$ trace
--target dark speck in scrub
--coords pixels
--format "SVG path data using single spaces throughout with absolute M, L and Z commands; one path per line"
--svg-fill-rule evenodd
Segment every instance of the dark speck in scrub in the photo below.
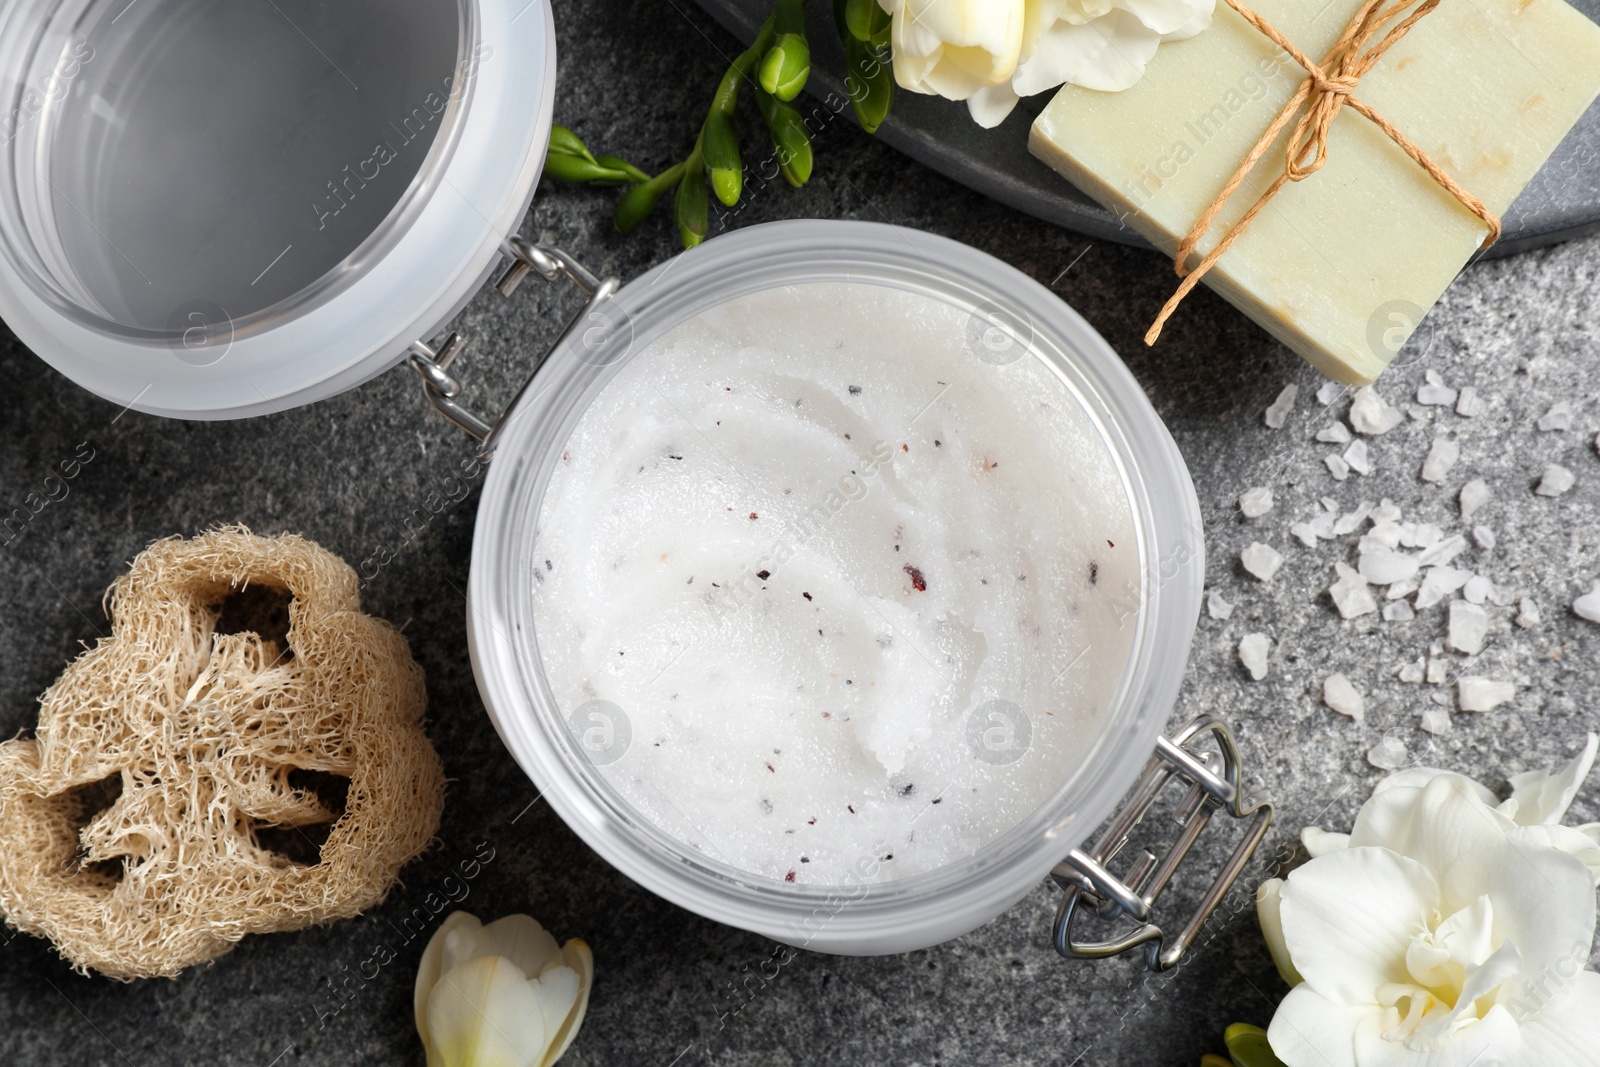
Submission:
M 848 433 L 843 434 L 844 438 L 844 439 L 848 440 L 852 439 L 850 434 Z
M 856 813 L 853 805 L 847 805 L 848 811 L 852 814 Z
M 773 810 L 773 806 L 770 800 L 764 799 L 760 803 L 760 809 L 764 815 L 770 815 Z
M 936 448 L 942 447 L 942 441 L 938 439 L 934 439 L 934 444 Z
M 862 391 L 861 387 L 857 385 L 849 385 L 848 390 L 851 395 L 861 395 Z
M 684 458 L 682 455 L 673 454 L 669 454 L 668 458 L 673 460 L 680 461 Z
M 802 596 L 808 601 L 814 600 L 812 596 L 809 592 L 803 592 Z
M 551 560 L 545 559 L 545 564 L 547 571 L 553 571 L 553 564 Z
M 923 574 L 918 568 L 911 564 L 907 564 L 902 568 L 910 577 L 914 589 L 919 592 L 927 591 L 927 584 Z
M 785 881 L 788 883 L 794 883 L 796 880 L 796 872 L 790 869 L 785 876 Z
M 803 864 L 809 863 L 810 861 L 809 857 L 804 856 L 800 857 L 800 862 Z
M 1108 547 L 1115 549 L 1114 543 L 1108 539 L 1107 541 Z
M 909 797 L 913 795 L 915 791 L 915 785 L 909 783 L 899 790 L 900 797 Z
M 757 572 L 758 579 L 764 581 L 770 577 L 770 571 L 766 570 Z
M 750 512 L 748 517 L 750 521 L 755 521 L 759 518 L 758 513 L 754 512 Z
M 1091 562 L 1089 570 L 1089 578 L 1091 585 L 1097 584 L 1098 581 L 1099 567 L 1097 562 Z

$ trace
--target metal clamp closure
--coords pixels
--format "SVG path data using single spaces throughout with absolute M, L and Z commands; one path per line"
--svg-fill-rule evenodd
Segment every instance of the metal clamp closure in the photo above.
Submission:
M 1098 960 L 1146 945 L 1146 962 L 1151 969 L 1163 972 L 1176 964 L 1243 870 L 1273 820 L 1271 804 L 1263 802 L 1245 806 L 1240 787 L 1240 764 L 1237 746 L 1225 722 L 1208 715 L 1192 721 L 1170 738 L 1161 738 L 1130 799 L 1088 851 L 1074 850 L 1051 873 L 1065 892 L 1053 929 L 1053 944 L 1065 958 Z M 1250 820 L 1244 836 L 1184 927 L 1171 939 L 1151 918 L 1154 906 L 1214 813 L 1222 809 L 1235 820 Z M 1140 848 L 1124 876 L 1115 875 L 1108 866 L 1118 858 L 1165 788 L 1175 780 L 1188 788 L 1172 817 L 1183 830 L 1161 859 Z M 1074 936 L 1074 924 L 1085 904 L 1106 921 L 1130 916 L 1138 924 L 1123 936 L 1101 941 L 1083 941 Z M 1215 750 L 1200 747 L 1209 738 L 1215 742 Z
M 432 407 L 480 443 L 480 456 L 487 457 L 493 446 L 494 438 L 550 352 L 541 357 L 514 399 L 492 424 L 470 411 L 457 400 L 463 389 L 462 383 L 450 373 L 450 367 L 466 345 L 458 333 L 452 332 L 436 347 L 420 341 L 411 343 L 408 363 L 422 380 L 424 393 Z M 574 330 L 620 289 L 621 283 L 615 276 L 599 279 L 565 251 L 552 245 L 533 245 L 518 236 L 503 242 L 502 252 L 512 260 L 494 286 L 503 297 L 511 297 L 531 271 L 552 283 L 564 278 L 589 297 L 585 307 L 570 321 L 550 351 L 559 347 Z

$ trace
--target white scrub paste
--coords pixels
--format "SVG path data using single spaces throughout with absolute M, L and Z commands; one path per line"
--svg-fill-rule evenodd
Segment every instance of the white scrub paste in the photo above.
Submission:
M 741 296 L 675 328 L 627 363 L 601 391 L 564 445 L 539 511 L 533 591 L 536 637 L 554 698 L 608 781 L 647 821 L 711 859 L 778 880 L 816 884 L 901 878 L 962 860 L 1027 818 L 1077 770 L 1123 680 L 1138 619 L 1138 543 L 1124 477 L 1079 401 L 1045 362 L 967 312 L 929 297 L 866 284 L 814 283 Z

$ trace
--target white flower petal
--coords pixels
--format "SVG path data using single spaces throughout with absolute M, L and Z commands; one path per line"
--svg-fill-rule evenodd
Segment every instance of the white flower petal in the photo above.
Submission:
M 1345 1005 L 1328 1000 L 1305 983 L 1295 987 L 1280 1004 L 1268 1028 L 1268 1040 L 1275 1054 L 1289 1067 L 1365 1067 L 1356 1060 L 1354 1035 L 1359 1028 L 1392 1013 L 1373 1004 Z
M 1595 888 L 1592 875 L 1581 861 L 1564 852 L 1502 837 L 1496 844 L 1471 851 L 1459 858 L 1441 878 L 1443 912 L 1454 912 L 1485 894 L 1493 901 L 1493 944 L 1514 943 L 1522 954 L 1524 975 L 1538 976 L 1544 968 L 1570 959 L 1579 945 L 1585 962 L 1594 937 L 1596 918 Z M 1295 960 L 1305 969 L 1298 953 Z
M 1266 881 L 1258 889 L 1256 896 L 1258 921 L 1276 968 L 1284 981 L 1292 987 L 1302 983 L 1303 979 L 1295 968 L 1284 939 L 1281 918 L 1281 890 L 1284 880 L 1275 878 Z
M 1484 802 L 1475 783 L 1460 775 L 1445 773 L 1433 777 L 1422 789 L 1398 787 L 1376 792 L 1361 809 L 1351 835 L 1351 847 L 1377 845 L 1420 861 L 1437 875 L 1442 875 L 1458 857 L 1475 849 L 1502 841 L 1512 825 L 1510 819 Z
M 1566 765 L 1552 772 L 1530 771 L 1511 776 L 1510 782 L 1514 790 L 1509 801 L 1515 805 L 1513 817 L 1518 824 L 1559 823 L 1593 766 L 1600 743 L 1600 735 L 1590 733 L 1582 753 Z
M 1380 780 L 1374 788 L 1373 796 L 1394 788 L 1410 787 L 1421 788 L 1437 776 L 1453 772 L 1427 767 L 1411 767 L 1393 773 Z M 1498 802 L 1498 798 L 1490 789 L 1471 779 L 1466 779 L 1474 788 L 1474 792 L 1487 804 L 1494 807 Z
M 999 126 L 1012 112 L 1019 100 L 1010 83 L 980 88 L 967 98 L 967 104 L 972 118 L 982 128 L 993 128 Z
M 561 949 L 555 939 L 535 920 L 526 914 L 510 914 L 483 927 L 483 940 L 489 951 L 508 959 L 530 977 L 538 976 L 552 961 L 559 963 L 561 959 Z
M 576 1036 L 585 1018 L 593 981 L 594 970 L 592 953 L 588 945 L 580 939 L 570 939 L 563 947 L 563 962 L 579 977 L 579 988 L 576 1002 L 569 1011 L 564 1022 L 551 1039 L 550 1050 L 545 1059 L 546 1065 L 555 1063 L 565 1052 Z
M 558 1036 L 581 992 L 581 979 L 576 972 L 562 963 L 556 962 L 547 967 L 540 977 L 529 982 L 543 1019 L 545 1034 L 551 1037 Z M 548 1051 L 542 1059 L 534 1061 L 530 1067 L 545 1067 L 555 1059 Z
M 1510 1067 L 1524 1062 L 1514 1057 L 1519 1036 L 1517 1023 L 1505 1009 L 1495 1005 L 1481 1019 L 1464 1027 L 1448 1037 L 1436 1048 L 1430 1049 L 1384 1038 L 1382 1026 L 1362 1025 L 1355 1031 L 1355 1051 L 1360 1067 Z
M 440 1067 L 524 1067 L 541 1062 L 549 1042 L 540 1006 L 524 972 L 502 956 L 485 956 L 443 973 L 428 1000 L 427 1019 L 431 1062 L 436 1052 Z
M 1439 886 L 1433 874 L 1421 863 L 1382 848 L 1354 847 L 1313 859 L 1293 872 L 1280 891 L 1283 934 L 1292 962 L 1307 983 L 1325 998 L 1340 1004 L 1373 1004 L 1379 986 L 1410 981 L 1404 961 L 1407 946 L 1439 899 Z
M 1600 974 L 1579 969 L 1574 975 L 1559 977 L 1563 984 L 1552 1003 L 1508 1005 L 1512 1014 L 1517 1015 L 1520 1006 L 1530 1013 L 1520 1018 L 1521 1045 L 1516 1062 L 1552 1067 L 1592 1062 L 1600 1045 Z
M 1572 855 L 1589 868 L 1597 886 L 1600 887 L 1600 824 L 1590 824 L 1584 827 L 1569 827 L 1556 824 L 1538 824 L 1529 826 L 1518 826 L 1508 832 L 1507 839 L 1531 845 L 1558 849 Z
M 1085 25 L 1073 25 L 1062 19 L 1042 36 L 1031 58 L 1017 70 L 1013 85 L 1019 95 L 1028 96 L 1068 83 L 1100 91 L 1120 91 L 1137 83 L 1160 44 L 1160 35 L 1146 28 L 1136 16 L 1118 9 Z
M 1216 0 L 1117 0 L 1117 6 L 1128 11 L 1140 20 L 1145 27 L 1169 40 L 1179 40 L 1194 36 L 1209 26 Z
M 480 931 L 483 925 L 474 915 L 461 911 L 455 911 L 449 915 L 431 937 L 422 955 L 414 988 L 414 1012 L 416 1025 L 425 1047 L 430 1043 L 426 1019 L 428 997 L 444 970 L 454 968 L 455 962 L 445 967 L 445 943 L 450 934 L 459 930 Z
M 1350 843 L 1350 835 L 1346 833 L 1337 833 L 1323 830 L 1319 827 L 1307 827 L 1302 830 L 1301 839 L 1310 856 L 1314 858 L 1349 847 Z

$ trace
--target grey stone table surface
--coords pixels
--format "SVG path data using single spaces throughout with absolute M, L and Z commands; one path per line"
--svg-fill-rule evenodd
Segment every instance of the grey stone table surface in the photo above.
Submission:
M 796 217 L 869 219 L 943 233 L 1011 262 L 1074 305 L 1123 355 L 1172 431 L 1191 468 L 1207 519 L 1207 584 L 1235 605 L 1231 619 L 1202 618 L 1175 719 L 1217 711 L 1237 725 L 1253 786 L 1276 797 L 1281 812 L 1264 856 L 1219 912 L 1187 966 L 1155 979 L 1130 962 L 1066 964 L 1046 945 L 1055 892 L 1042 886 L 1000 919 L 952 943 L 899 957 L 841 959 L 803 952 L 778 967 L 773 943 L 679 911 L 605 865 L 561 823 L 504 751 L 484 714 L 467 661 L 463 598 L 478 486 L 409 538 L 395 532 L 434 495 L 453 496 L 466 442 L 426 408 L 410 373 L 399 369 L 334 400 L 244 423 L 194 424 L 122 413 L 64 380 L 1 331 L 0 509 L 9 514 L 85 443 L 94 455 L 60 498 L 0 546 L 0 736 L 32 726 L 38 696 L 82 646 L 107 631 L 101 593 L 150 540 L 226 522 L 305 534 L 355 562 L 387 549 L 394 558 L 362 591 L 367 610 L 402 625 L 428 678 L 431 735 L 452 781 L 437 846 L 408 868 L 387 901 L 361 918 L 299 933 L 248 938 L 230 955 L 175 979 L 124 984 L 74 974 L 41 940 L 0 933 L 0 1058 L 11 1064 L 421 1065 L 411 1021 L 411 984 L 423 943 L 395 932 L 464 858 L 493 850 L 461 904 L 487 917 L 520 910 L 593 945 L 598 970 L 587 1024 L 566 1060 L 574 1065 L 1195 1064 L 1233 1020 L 1265 1023 L 1282 991 L 1249 910 L 1249 887 L 1294 855 L 1297 830 L 1308 822 L 1344 829 L 1380 774 L 1365 754 L 1386 735 L 1406 746 L 1408 758 L 1459 769 L 1503 788 L 1505 774 L 1566 759 L 1600 723 L 1600 629 L 1569 609 L 1600 575 L 1600 237 L 1468 268 L 1379 386 L 1404 411 L 1429 370 L 1482 396 L 1480 415 L 1428 407 L 1370 443 L 1371 472 L 1335 481 L 1316 434 L 1347 413 L 1348 397 L 1318 404 L 1319 376 L 1216 298 L 1196 293 L 1153 352 L 1138 340 L 1172 278 L 1156 256 L 1043 225 L 928 172 L 839 120 L 820 133 L 816 177 L 805 190 L 763 189 L 727 225 Z M 1456 495 L 1474 477 L 1494 492 L 1474 521 L 1493 530 L 1494 548 L 1473 547 L 1457 562 L 1536 602 L 1543 620 L 1529 629 L 1513 625 L 1516 608 L 1493 606 L 1487 647 L 1474 658 L 1445 651 L 1448 678 L 1475 673 L 1516 682 L 1517 698 L 1489 714 L 1454 713 L 1442 737 L 1418 729 L 1420 712 L 1452 699 L 1453 687 L 1403 684 L 1395 673 L 1446 633 L 1442 606 L 1407 621 L 1342 620 L 1327 597 L 1335 561 L 1354 562 L 1354 535 L 1307 549 L 1288 533 L 1331 496 L 1342 511 L 1389 497 L 1413 520 L 1460 532 Z M 684 0 L 558 0 L 558 117 L 598 145 L 658 168 L 681 153 L 734 40 Z M 628 239 L 610 230 L 611 192 L 543 187 L 523 231 L 566 244 L 592 267 L 631 278 L 676 251 L 665 214 Z M 507 387 L 573 308 L 567 294 L 537 289 L 512 302 L 481 296 L 463 316 L 473 380 Z M 1319 702 L 1323 679 L 1344 672 L 1368 698 L 1364 723 L 1337 717 Z M 1458 441 L 1461 460 L 1440 484 L 1419 480 L 1421 461 L 1437 435 Z M 1262 584 L 1241 569 L 1239 551 L 1258 540 L 1287 557 L 1275 580 Z M 1273 638 L 1268 677 L 1252 682 L 1234 650 L 1250 631 Z M 1556 499 L 1533 492 L 1547 463 L 1569 467 L 1577 485 Z M 1244 520 L 1235 500 L 1250 487 L 1270 488 L 1277 505 L 1263 518 Z M 1265 425 L 1263 411 L 1292 382 L 1300 398 L 1281 430 Z M 1572 402 L 1572 429 L 1540 431 L 1535 422 L 1560 400 Z M 1587 786 L 1576 803 L 1582 820 L 1600 819 L 1600 786 Z M 387 967 L 369 962 L 383 944 L 398 954 Z

